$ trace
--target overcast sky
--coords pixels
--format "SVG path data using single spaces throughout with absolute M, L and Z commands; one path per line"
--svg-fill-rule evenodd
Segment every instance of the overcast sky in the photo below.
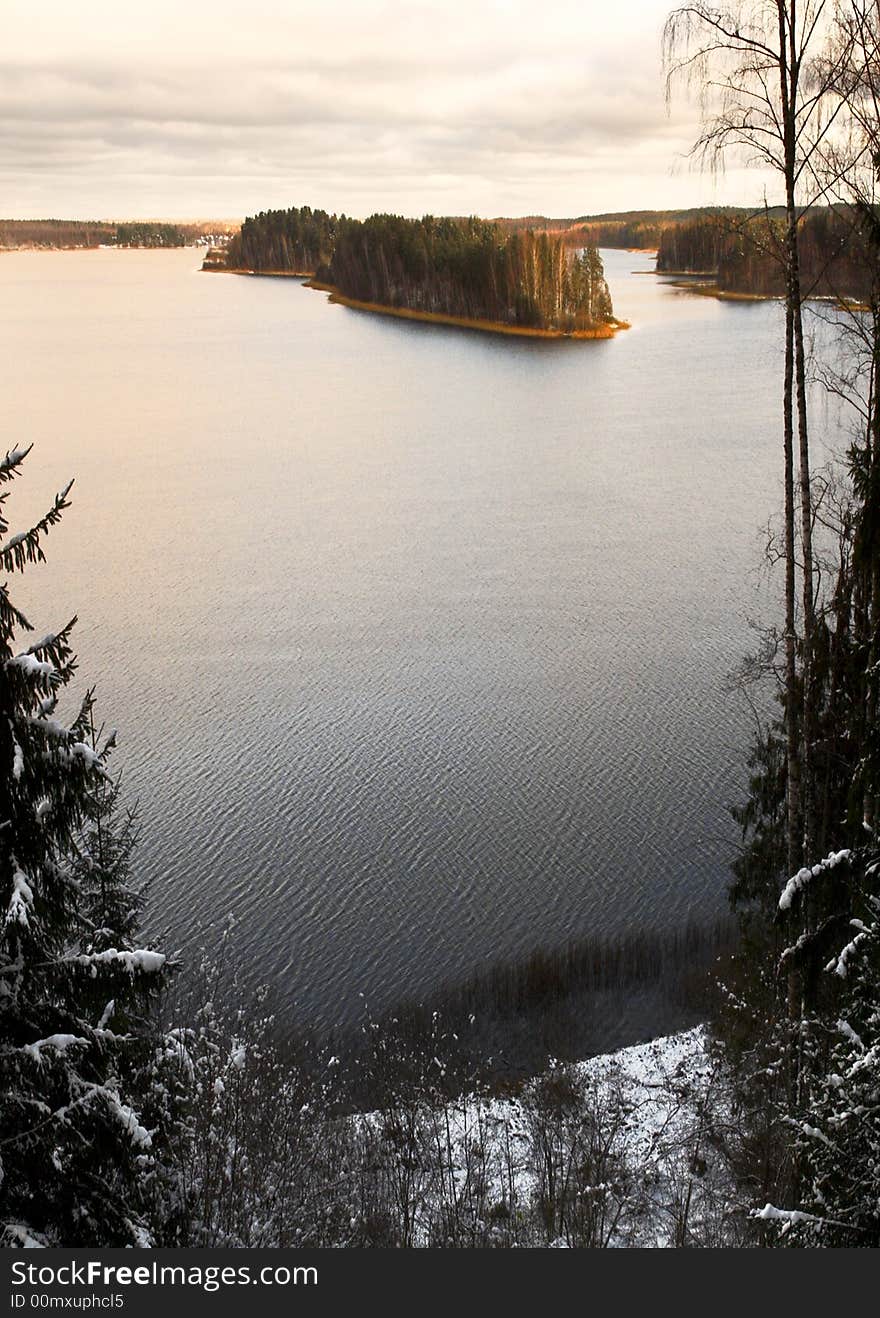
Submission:
M 575 216 L 598 211 L 760 201 L 766 180 L 755 172 L 731 170 L 720 180 L 701 174 L 684 157 L 696 128 L 696 107 L 681 98 L 667 116 L 660 64 L 660 31 L 670 0 L 298 0 L 147 0 L 139 5 L 101 0 L 2 0 L 0 36 L 0 217 L 239 217 L 267 207 L 308 204 L 361 216 L 373 211 Z

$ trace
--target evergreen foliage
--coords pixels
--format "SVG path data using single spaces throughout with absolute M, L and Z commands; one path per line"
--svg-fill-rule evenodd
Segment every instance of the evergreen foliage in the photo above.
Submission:
M 362 223 L 349 221 L 342 225 L 326 275 L 328 282 L 352 299 L 376 304 L 537 329 L 585 330 L 612 320 L 611 303 L 599 254 L 594 247 L 585 247 L 581 254 L 572 254 L 558 238 L 527 230 L 506 234 L 495 224 L 474 218 L 463 220 L 428 217 L 410 221 L 394 215 L 376 215 Z
M 514 231 L 484 220 L 431 217 L 413 221 L 396 215 L 375 215 L 362 222 L 304 208 L 265 212 L 247 220 L 226 250 L 227 267 L 262 272 L 315 274 L 350 299 L 379 305 L 535 329 L 567 331 L 590 330 L 613 320 L 611 301 L 598 251 L 591 244 L 573 252 L 559 236 L 525 229 Z
M 165 248 L 186 246 L 188 235 L 184 229 L 174 224 L 164 223 L 138 222 L 140 223 L 123 223 L 116 226 L 116 242 L 118 246 L 145 248 Z
M 306 206 L 284 210 L 270 210 L 246 219 L 226 248 L 226 264 L 231 268 L 252 270 L 256 272 L 280 272 L 311 275 L 330 262 L 339 227 L 346 220 Z
M 148 1244 L 148 1217 L 154 1164 L 153 1137 L 140 1111 L 139 1092 L 152 1045 L 145 1009 L 162 984 L 165 956 L 136 944 L 137 898 L 131 891 L 128 865 L 132 839 L 129 825 L 115 826 L 116 789 L 108 780 L 107 762 L 114 738 L 95 738 L 90 692 L 69 724 L 56 717 L 58 701 L 76 671 L 69 638 L 75 621 L 21 649 L 18 636 L 32 627 L 0 584 L 0 1226 L 5 1244 Z M 69 484 L 35 525 L 11 537 L 5 514 L 8 487 L 0 495 L 0 563 L 10 576 L 43 559 L 43 541 L 68 507 Z M 0 460 L 0 486 L 17 478 L 29 450 L 15 449 Z

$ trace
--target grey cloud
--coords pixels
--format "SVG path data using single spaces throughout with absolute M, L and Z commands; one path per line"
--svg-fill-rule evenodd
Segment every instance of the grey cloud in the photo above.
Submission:
M 9 52 L 0 58 L 0 175 L 6 197 L 43 195 L 53 213 L 153 213 L 160 194 L 167 214 L 203 214 L 221 204 L 220 214 L 304 201 L 361 214 L 370 209 L 439 210 L 438 197 L 453 211 L 510 212 L 518 197 L 527 199 L 526 209 L 570 213 L 583 209 L 584 188 L 595 190 L 594 209 L 657 204 L 675 158 L 694 136 L 693 110 L 682 106 L 671 119 L 664 112 L 655 36 L 583 39 L 587 21 L 567 39 L 566 25 L 576 22 L 580 7 L 547 0 L 547 24 L 486 18 L 481 6 L 471 6 L 473 22 L 445 18 L 440 5 L 370 4 L 376 23 L 369 24 L 358 6 L 334 6 L 348 25 L 335 42 L 328 18 L 321 41 L 315 29 L 298 41 L 292 20 L 276 43 L 269 28 L 257 44 L 249 39 L 265 0 L 256 0 L 251 27 L 233 24 L 233 6 L 220 6 L 218 21 L 189 40 L 167 41 L 160 58 L 149 42 L 104 49 L 101 42 L 37 58 Z M 428 10 L 440 36 L 433 44 L 423 38 Z M 516 15 L 532 14 L 532 7 L 519 4 Z
M 659 88 L 653 79 L 569 76 L 563 79 L 551 69 L 531 72 L 534 91 L 522 88 L 515 64 L 484 71 L 478 80 L 450 67 L 431 80 L 422 69 L 397 70 L 394 82 L 364 77 L 352 82 L 345 78 L 327 80 L 313 69 L 283 64 L 274 67 L 132 71 L 126 77 L 107 71 L 57 69 L 52 66 L 0 66 L 0 107 L 7 126 L 19 122 L 61 123 L 71 120 L 141 119 L 157 123 L 174 121 L 245 127 L 291 124 L 306 118 L 318 123 L 354 120 L 366 123 L 455 122 L 475 115 L 489 122 L 549 124 L 563 112 L 571 119 L 574 105 L 581 116 L 603 102 L 614 109 L 605 115 L 608 127 L 626 136 L 634 120 L 648 121 L 661 107 Z

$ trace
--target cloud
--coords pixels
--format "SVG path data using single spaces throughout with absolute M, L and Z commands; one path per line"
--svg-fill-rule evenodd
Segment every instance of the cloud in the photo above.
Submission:
M 374 209 L 481 211 L 507 214 L 519 206 L 556 213 L 668 204 L 695 191 L 674 181 L 670 169 L 695 135 L 694 108 L 683 104 L 667 117 L 660 76 L 658 30 L 666 7 L 655 0 L 634 0 L 614 23 L 593 4 L 548 0 L 539 9 L 519 2 L 436 4 L 431 0 L 334 2 L 317 11 L 298 2 L 218 5 L 174 20 L 174 6 L 156 0 L 149 29 L 106 6 L 109 27 L 91 40 L 54 1 L 36 11 L 16 2 L 0 65 L 0 181 L 17 214 L 38 207 L 56 214 L 155 214 L 242 213 L 262 206 L 304 202 L 361 213 Z

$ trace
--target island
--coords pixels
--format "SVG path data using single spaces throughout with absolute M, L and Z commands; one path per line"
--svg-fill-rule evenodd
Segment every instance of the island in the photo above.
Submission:
M 509 230 L 498 222 L 475 218 L 425 216 L 419 220 L 378 213 L 363 221 L 306 207 L 264 212 L 246 220 L 222 254 L 212 251 L 203 268 L 249 274 L 307 277 L 311 287 L 329 292 L 331 300 L 358 309 L 406 318 L 529 337 L 593 339 L 608 338 L 626 325 L 615 318 L 599 252 L 593 244 L 574 249 L 553 233 L 531 229 Z
M 754 300 L 785 296 L 785 217 L 781 206 L 756 213 L 722 213 L 663 228 L 658 245 L 657 273 L 689 277 L 691 290 L 727 299 Z M 815 206 L 803 213 L 798 226 L 800 274 L 805 297 L 862 305 L 869 301 L 876 279 L 876 257 L 871 227 L 857 208 Z

